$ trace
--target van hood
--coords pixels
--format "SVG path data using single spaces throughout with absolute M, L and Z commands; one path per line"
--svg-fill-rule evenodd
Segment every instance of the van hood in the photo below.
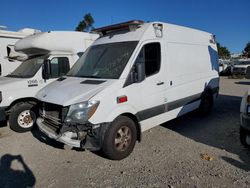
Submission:
M 62 77 L 53 82 L 42 89 L 37 93 L 36 98 L 39 100 L 46 102 L 60 105 L 64 106 L 68 106 L 74 104 L 82 102 L 87 101 L 102 90 L 110 85 L 116 81 L 117 80 L 103 79 L 82 78 L 76 77 Z

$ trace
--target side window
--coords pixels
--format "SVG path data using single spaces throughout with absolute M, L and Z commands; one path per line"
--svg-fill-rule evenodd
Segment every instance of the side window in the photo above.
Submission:
M 144 47 L 144 53 L 145 67 L 145 71 L 146 77 L 150 76 L 157 73 L 160 69 L 161 57 L 160 43 L 149 43 L 151 44 L 146 44 Z
M 69 70 L 70 68 L 69 61 L 67 57 L 55 57 L 57 58 L 53 58 L 50 63 L 51 74 L 51 78 L 58 78 L 58 77 L 66 75 L 66 74 Z

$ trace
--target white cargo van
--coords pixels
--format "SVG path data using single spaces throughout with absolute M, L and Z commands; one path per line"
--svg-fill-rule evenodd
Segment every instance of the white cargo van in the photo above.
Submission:
M 20 53 L 16 53 L 13 47 L 16 42 L 21 39 L 28 36 L 41 31 L 33 29 L 28 28 L 24 28 L 16 32 L 14 31 L 0 30 L 0 77 L 8 74 L 17 68 L 21 63 L 20 59 L 21 60 L 22 60 L 26 57 L 25 55 Z
M 242 97 L 240 109 L 240 123 L 241 121 L 240 128 L 240 140 L 242 144 L 243 145 L 248 148 L 250 148 L 250 89 L 248 89 L 243 97 Z M 246 69 L 246 74 L 245 78 L 248 79 L 250 79 L 250 67 L 249 65 Z
M 26 60 L 9 75 L 0 78 L 0 121 L 4 120 L 8 117 L 10 128 L 18 132 L 23 132 L 31 129 L 36 119 L 35 110 L 34 106 L 36 103 L 35 95 L 37 91 L 58 78 L 65 75 L 69 70 L 70 68 L 84 51 L 90 46 L 98 36 L 100 35 L 80 32 L 70 32 L 59 31 L 55 32 L 51 32 L 39 33 L 20 40 L 15 45 L 15 50 L 27 54 L 29 58 Z
M 129 155 L 133 150 L 136 140 L 140 141 L 142 132 L 191 111 L 199 108 L 201 112 L 208 113 L 211 109 L 214 99 L 218 94 L 219 86 L 217 50 L 214 35 L 209 33 L 185 27 L 159 22 L 144 23 L 140 21 L 131 21 L 125 23 L 109 26 L 95 30 L 97 32 L 102 34 L 75 64 L 65 77 L 50 84 L 38 92 L 36 96 L 41 102 L 37 122 L 39 129 L 51 138 L 71 146 L 93 150 L 102 150 L 108 158 L 119 160 Z

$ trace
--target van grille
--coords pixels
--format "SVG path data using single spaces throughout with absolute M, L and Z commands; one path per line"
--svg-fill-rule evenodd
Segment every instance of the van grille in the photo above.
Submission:
M 40 116 L 44 119 L 44 123 L 53 130 L 57 132 L 58 132 L 61 127 L 62 123 L 64 120 L 66 116 L 68 111 L 68 107 L 65 107 L 58 105 L 50 103 L 43 102 L 38 106 L 40 107 L 39 112 Z

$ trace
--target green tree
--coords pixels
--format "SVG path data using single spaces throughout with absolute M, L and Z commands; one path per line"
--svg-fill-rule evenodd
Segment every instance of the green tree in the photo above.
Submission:
M 249 41 L 246 45 L 246 47 L 244 49 L 243 54 L 247 56 L 249 59 L 250 57 L 250 43 Z
M 217 43 L 217 46 L 219 58 L 223 59 L 227 59 L 230 58 L 230 51 L 226 48 L 228 47 L 222 46 L 221 47 L 220 43 Z
M 92 29 L 93 29 L 93 25 L 95 21 L 94 20 L 94 19 L 91 14 L 92 13 L 87 13 L 86 15 L 85 13 L 83 20 L 79 22 L 78 26 L 75 28 L 75 31 L 88 32 Z

